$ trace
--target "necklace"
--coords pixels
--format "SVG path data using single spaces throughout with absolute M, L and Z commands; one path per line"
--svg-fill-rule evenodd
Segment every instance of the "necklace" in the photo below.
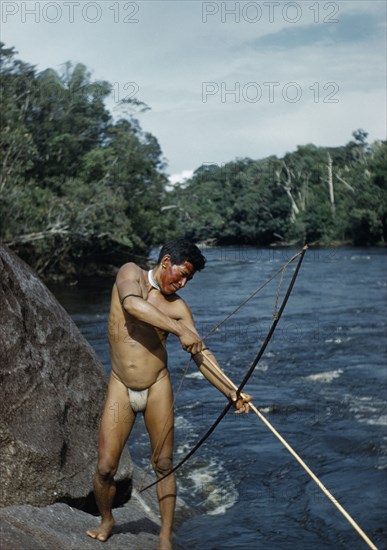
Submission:
M 153 271 L 151 270 L 149 270 L 148 273 L 148 280 L 152 287 L 160 291 L 161 291 L 159 284 L 158 284 L 153 275 Z

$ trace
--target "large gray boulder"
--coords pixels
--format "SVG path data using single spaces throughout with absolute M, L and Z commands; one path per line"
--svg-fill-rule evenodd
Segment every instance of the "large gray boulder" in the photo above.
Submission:
M 80 506 L 92 498 L 92 481 L 96 465 L 98 424 L 106 392 L 106 376 L 102 365 L 69 316 L 31 269 L 5 247 L 0 246 L 0 425 L 0 478 L 1 482 L 0 505 L 28 504 L 42 506 L 59 501 Z M 128 453 L 124 451 L 118 477 L 129 498 L 132 466 Z

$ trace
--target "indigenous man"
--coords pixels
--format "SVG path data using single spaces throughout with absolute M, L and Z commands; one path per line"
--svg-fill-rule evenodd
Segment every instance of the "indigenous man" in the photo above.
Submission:
M 172 468 L 174 422 L 172 389 L 167 366 L 166 338 L 170 332 L 178 337 L 184 350 L 191 354 L 202 373 L 213 385 L 232 401 L 237 412 L 248 412 L 250 396 L 243 394 L 237 399 L 235 392 L 220 370 L 214 356 L 209 353 L 195 328 L 193 319 L 189 306 L 175 293 L 186 285 L 196 272 L 204 268 L 205 259 L 197 247 L 186 240 L 168 242 L 161 250 L 156 268 L 148 272 L 132 263 L 125 264 L 119 271 L 112 292 L 109 326 L 109 339 L 112 369 L 107 396 L 100 424 L 98 462 L 94 483 L 95 494 L 101 517 L 99 528 L 87 531 L 88 535 L 101 541 L 107 540 L 113 528 L 112 504 L 115 493 L 114 478 L 122 451 L 133 426 L 137 412 L 143 412 L 145 424 L 150 437 L 152 452 L 152 463 L 159 479 L 169 473 Z M 176 495 L 175 477 L 171 474 L 156 486 L 162 523 L 160 534 L 160 548 L 167 550 L 172 549 L 172 529 Z M 118 407 L 119 414 L 114 414 Z

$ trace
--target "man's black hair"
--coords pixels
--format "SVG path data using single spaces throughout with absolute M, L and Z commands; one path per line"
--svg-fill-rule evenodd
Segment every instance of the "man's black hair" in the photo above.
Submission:
M 162 259 L 165 255 L 169 255 L 171 259 L 171 263 L 175 265 L 183 264 L 186 261 L 190 262 L 194 267 L 195 271 L 201 271 L 205 266 L 206 260 L 197 246 L 189 241 L 184 239 L 177 240 L 172 240 L 168 242 L 161 248 L 158 260 L 158 264 L 160 264 Z

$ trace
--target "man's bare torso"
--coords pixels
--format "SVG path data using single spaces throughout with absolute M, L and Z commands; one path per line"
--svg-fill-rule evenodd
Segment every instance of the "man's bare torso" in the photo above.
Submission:
M 135 319 L 122 308 L 116 284 L 114 284 L 112 292 L 108 331 L 113 376 L 114 375 L 129 388 L 136 390 L 148 388 L 156 381 L 161 371 L 167 367 L 166 339 L 169 334 L 148 324 Z M 179 312 L 179 303 L 181 299 L 177 296 L 165 296 L 159 291 L 151 287 L 148 281 L 147 272 L 139 268 L 140 287 L 143 299 L 157 308 L 167 316 L 177 319 Z

